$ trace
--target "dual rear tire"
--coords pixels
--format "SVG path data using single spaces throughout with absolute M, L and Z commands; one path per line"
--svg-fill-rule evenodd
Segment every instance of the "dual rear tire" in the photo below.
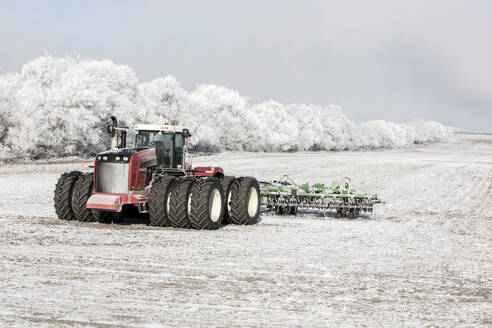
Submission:
M 237 179 L 236 179 L 230 188 L 227 206 L 231 222 L 232 224 L 247 225 L 256 223 L 260 212 L 260 190 L 258 182 L 254 177 L 242 177 Z
M 97 221 L 98 218 L 95 216 L 91 210 L 86 208 L 86 204 L 89 198 L 92 194 L 93 188 L 93 173 L 85 173 L 80 175 L 74 185 L 72 196 L 72 208 L 74 212 L 75 218 L 80 221 L 87 222 L 92 222 Z
M 202 230 L 215 230 L 222 226 L 224 206 L 224 195 L 222 187 L 220 183 L 217 179 L 198 179 L 196 181 L 191 189 L 189 197 L 190 211 L 189 216 L 192 228 Z
M 186 178 L 182 179 L 178 179 L 171 187 L 169 198 L 169 220 L 174 228 L 191 228 L 192 226 L 190 215 L 191 199 L 191 191 L 193 187 L 195 182 L 195 178 Z
M 168 215 L 169 209 L 170 201 L 169 197 L 171 188 L 175 182 L 176 178 L 172 176 L 157 176 L 153 181 L 149 196 L 148 207 L 149 218 L 151 226 L 165 227 L 169 227 L 172 225 Z
M 76 219 L 72 203 L 74 188 L 78 178 L 83 173 L 76 171 L 71 172 L 63 173 L 58 180 L 55 187 L 54 196 L 54 204 L 55 212 L 59 219 L 66 220 L 72 220 Z
M 256 223 L 260 212 L 260 194 L 258 182 L 252 177 L 237 178 L 232 177 L 212 178 L 196 178 L 192 177 L 178 178 L 164 176 L 157 179 L 153 184 L 149 198 L 149 217 L 152 226 L 172 226 L 176 228 L 192 228 L 202 230 L 216 230 L 226 223 L 243 224 L 251 224 Z

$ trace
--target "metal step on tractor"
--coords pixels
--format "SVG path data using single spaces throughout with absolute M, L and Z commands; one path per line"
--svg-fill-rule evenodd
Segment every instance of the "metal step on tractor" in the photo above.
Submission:
M 188 129 L 179 126 L 167 124 L 159 125 L 136 125 L 133 129 L 136 134 L 134 147 L 126 147 L 128 127 L 118 127 L 116 118 L 112 117 L 112 124 L 108 125 L 108 132 L 111 136 L 111 150 L 97 154 L 94 160 L 93 172 L 85 173 L 74 171 L 62 174 L 58 180 L 54 193 L 54 206 L 58 218 L 65 220 L 112 222 L 122 221 L 122 212 L 127 207 L 136 207 L 140 213 L 148 213 L 150 224 L 154 226 L 166 227 L 204 229 L 212 230 L 228 223 L 245 225 L 256 223 L 260 212 L 260 188 L 257 180 L 252 177 L 235 177 L 225 175 L 221 167 L 192 167 L 186 147 L 186 141 L 191 135 Z

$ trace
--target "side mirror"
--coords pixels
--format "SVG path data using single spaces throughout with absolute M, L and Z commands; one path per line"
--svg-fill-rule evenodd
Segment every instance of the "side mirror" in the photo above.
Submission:
M 184 138 L 188 138 L 191 137 L 191 133 L 190 133 L 189 129 L 183 129 L 183 134 Z

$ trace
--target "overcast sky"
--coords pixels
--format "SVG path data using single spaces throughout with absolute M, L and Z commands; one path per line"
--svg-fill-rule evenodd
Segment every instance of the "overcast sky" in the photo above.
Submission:
M 0 74 L 20 70 L 24 63 L 46 53 L 57 56 L 78 54 L 81 59 L 109 59 L 117 63 L 131 65 L 142 82 L 170 74 L 174 76 L 190 91 L 199 84 L 210 83 L 221 85 L 238 91 L 253 103 L 272 99 L 287 103 L 339 104 L 350 118 L 357 120 L 383 119 L 402 122 L 416 118 L 436 120 L 448 125 L 479 131 L 492 131 L 492 0 L 395 1 L 177 1 L 0 1 Z

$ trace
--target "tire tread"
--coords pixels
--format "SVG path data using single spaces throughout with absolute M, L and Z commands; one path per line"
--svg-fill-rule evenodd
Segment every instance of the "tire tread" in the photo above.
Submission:
M 149 196 L 148 207 L 149 218 L 151 226 L 167 227 L 171 226 L 167 211 L 167 198 L 169 194 L 170 187 L 176 178 L 172 176 L 158 176 L 153 181 Z
M 70 171 L 62 174 L 59 178 L 56 184 L 54 194 L 54 204 L 55 212 L 58 218 L 64 220 L 74 220 L 75 218 L 74 212 L 72 208 L 72 197 L 74 185 L 81 174 L 81 172 L 77 171 Z
M 257 180 L 252 177 L 240 177 L 235 180 L 231 187 L 230 216 L 231 223 L 241 225 L 248 225 L 256 223 L 259 215 L 259 209 L 254 217 L 250 217 L 248 212 L 247 195 L 251 187 L 255 187 L 259 191 L 259 186 Z
M 75 218 L 80 221 L 88 222 L 92 222 L 97 221 L 93 214 L 91 210 L 86 208 L 87 201 L 92 194 L 93 188 L 93 173 L 85 173 L 81 174 L 75 183 L 73 191 L 72 200 L 72 206 Z
M 223 217 L 222 215 L 217 222 L 213 222 L 210 218 L 209 205 L 210 194 L 214 188 L 218 188 L 223 199 L 223 193 L 221 185 L 217 179 L 211 178 L 213 179 L 198 179 L 191 189 L 191 202 L 190 219 L 192 228 L 200 230 L 216 230 L 221 226 Z M 223 206 L 222 208 L 222 213 L 223 215 Z
M 191 190 L 196 179 L 190 178 L 183 178 L 176 181 L 171 188 L 170 193 L 169 221 L 170 221 L 172 226 L 176 228 L 191 228 L 191 222 L 188 211 L 188 197 Z

